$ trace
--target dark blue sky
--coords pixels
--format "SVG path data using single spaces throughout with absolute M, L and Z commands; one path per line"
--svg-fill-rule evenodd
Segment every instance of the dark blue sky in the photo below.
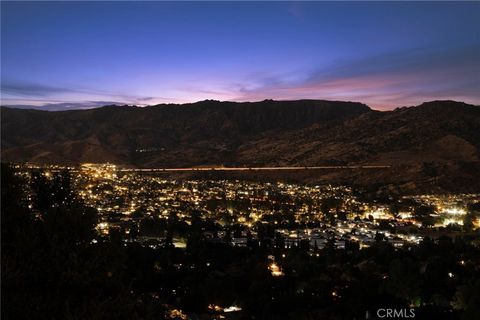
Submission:
M 387 2 L 176 2 L 1 2 L 1 85 L 3 105 L 32 105 L 50 108 L 92 107 L 109 103 L 152 104 L 163 102 L 187 102 L 209 99 L 246 101 L 267 99 L 292 99 L 309 98 L 362 101 L 377 109 L 386 109 L 436 99 L 453 99 L 480 104 L 480 2 L 418 2 L 405 3 Z

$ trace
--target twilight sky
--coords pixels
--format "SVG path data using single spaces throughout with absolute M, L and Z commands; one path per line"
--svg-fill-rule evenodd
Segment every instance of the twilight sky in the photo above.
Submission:
M 91 107 L 114 103 L 146 105 L 166 102 L 181 103 L 208 99 L 242 101 L 270 99 L 297 99 L 306 98 L 361 101 L 376 109 L 387 109 L 439 99 L 452 99 L 480 105 L 480 2 L 360 2 L 176 2 L 1 2 L 1 105 L 34 106 L 52 110 Z

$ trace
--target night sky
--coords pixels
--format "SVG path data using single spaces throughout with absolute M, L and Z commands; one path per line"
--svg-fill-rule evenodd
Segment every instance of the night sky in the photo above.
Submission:
M 313 98 L 319 99 L 361 101 L 376 109 L 386 109 L 419 104 L 428 100 L 451 99 L 480 105 L 480 2 L 415 2 L 411 3 L 379 2 L 350 3 L 346 2 L 246 2 L 242 3 L 222 2 L 49 2 L 1 2 L 1 79 L 2 105 L 33 106 L 55 109 L 93 107 L 112 103 L 146 105 L 166 102 L 181 103 L 208 99 L 242 101 Z

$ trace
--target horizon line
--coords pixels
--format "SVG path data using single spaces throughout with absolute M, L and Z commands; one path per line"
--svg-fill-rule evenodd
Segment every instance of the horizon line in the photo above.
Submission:
M 207 99 L 190 102 L 185 102 L 181 103 L 175 102 L 164 102 L 156 104 L 132 104 L 121 102 L 98 101 L 103 104 L 97 105 L 91 105 L 97 101 L 71 102 L 47 103 L 38 106 L 34 105 L 4 105 L 0 103 L 0 108 L 5 108 L 27 110 L 45 111 L 50 112 L 75 111 L 98 109 L 108 107 L 129 107 L 142 108 L 162 106 L 179 106 L 192 105 L 204 102 L 208 102 L 229 103 L 238 104 L 259 103 L 268 101 L 279 102 L 315 101 L 332 102 L 357 103 L 362 104 L 375 111 L 384 112 L 392 111 L 398 109 L 416 107 L 426 103 L 439 102 L 454 102 L 466 104 L 479 107 L 480 104 L 466 102 L 464 101 L 452 99 L 441 99 L 427 100 L 415 105 L 404 105 L 392 108 L 384 109 L 373 108 L 368 104 L 360 101 L 344 100 L 312 99 L 310 98 L 303 98 L 299 99 L 268 99 L 248 101 L 221 100 L 213 99 Z

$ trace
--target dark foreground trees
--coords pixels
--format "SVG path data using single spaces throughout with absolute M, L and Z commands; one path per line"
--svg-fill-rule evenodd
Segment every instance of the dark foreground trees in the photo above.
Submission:
M 75 196 L 70 188 L 68 173 L 63 173 L 50 179 L 40 175 L 33 176 L 32 187 L 33 206 L 30 210 L 27 205 L 25 189 L 29 186 L 12 172 L 8 166 L 2 164 L 2 197 L 1 201 L 2 251 L 2 300 L 1 311 L 2 319 L 145 319 L 164 314 L 160 310 L 151 309 L 130 292 L 125 276 L 126 257 L 122 245 L 110 241 L 99 243 L 92 243 L 95 235 L 96 213 L 94 209 L 85 207 Z

